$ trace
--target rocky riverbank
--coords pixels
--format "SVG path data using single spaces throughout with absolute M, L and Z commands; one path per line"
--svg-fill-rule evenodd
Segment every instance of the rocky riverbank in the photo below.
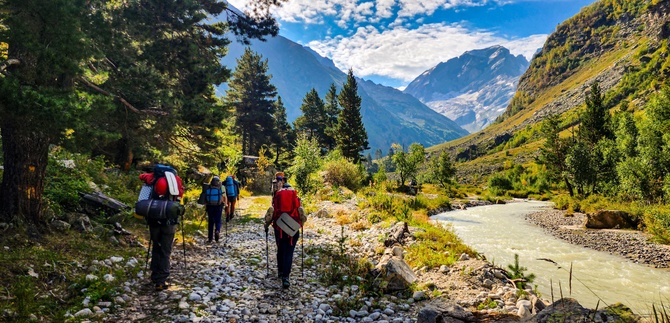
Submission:
M 534 321 L 533 317 L 550 317 L 556 309 L 534 295 L 532 290 L 517 290 L 503 270 L 485 261 L 461 255 L 455 265 L 436 268 L 409 268 L 403 260 L 403 247 L 397 244 L 389 247 L 384 246 L 390 230 L 378 225 L 368 229 L 354 230 L 348 225 L 340 226 L 332 215 L 357 209 L 357 201 L 351 200 L 341 204 L 322 202 L 319 206 L 320 210 L 311 215 L 305 229 L 304 253 L 304 272 L 302 268 L 302 242 L 296 249 L 290 289 L 282 290 L 276 276 L 275 249 L 271 232 L 268 245 L 269 265 L 266 261 L 266 237 L 259 219 L 251 217 L 238 217 L 230 223 L 227 239 L 217 244 L 205 244 L 205 235 L 199 234 L 187 248 L 185 259 L 181 245 L 175 246 L 172 259 L 173 268 L 169 290 L 157 292 L 148 281 L 148 276 L 141 272 L 123 286 L 123 292 L 116 296 L 112 302 L 84 302 L 80 311 L 69 313 L 73 321 L 88 320 L 118 322 L 138 321 L 147 322 L 398 322 L 499 322 Z M 341 286 L 324 284 L 322 278 L 328 269 L 319 258 L 325 255 L 318 250 L 342 247 L 347 254 L 359 259 L 366 259 L 378 270 L 375 279 L 407 279 L 411 279 L 411 290 L 365 294 L 360 284 L 348 284 Z M 106 264 L 116 272 L 123 267 L 143 265 L 135 260 L 116 259 Z M 404 246 L 415 243 L 414 235 L 422 229 L 410 228 L 403 239 Z M 406 275 L 388 269 L 391 262 L 405 266 Z M 615 321 L 617 317 L 600 310 L 599 321 Z M 591 312 L 575 304 L 575 316 L 583 318 Z
M 575 213 L 569 217 L 564 211 L 553 210 L 534 213 L 527 216 L 526 220 L 543 228 L 553 235 L 571 243 L 625 257 L 635 262 L 658 268 L 670 268 L 670 246 L 658 244 L 650 241 L 650 235 L 643 232 L 631 230 L 599 229 L 585 229 L 583 225 L 586 215 L 581 213 Z

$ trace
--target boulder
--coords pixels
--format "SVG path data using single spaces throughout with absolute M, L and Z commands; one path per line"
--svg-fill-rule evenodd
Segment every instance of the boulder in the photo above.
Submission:
M 590 321 L 589 314 L 590 314 L 590 310 L 583 308 L 575 299 L 569 298 L 563 298 L 550 305 L 538 313 L 535 319 L 537 323 L 554 322 L 558 319 L 562 322 L 575 322 Z
M 637 227 L 638 223 L 633 219 L 629 213 L 617 210 L 600 210 L 596 212 L 587 214 L 584 223 L 584 227 L 594 229 L 633 229 Z
M 53 228 L 56 230 L 61 232 L 69 230 L 71 226 L 70 224 L 64 221 L 58 220 L 54 220 L 51 224 L 52 228 Z
M 432 301 L 419 311 L 417 319 L 417 323 L 426 323 L 473 322 L 476 320 L 474 314 L 458 305 L 442 297 L 440 297 Z
M 375 268 L 380 274 L 381 279 L 386 282 L 386 286 L 385 290 L 388 292 L 393 291 L 405 290 L 406 289 L 417 280 L 417 277 L 410 267 L 402 259 L 395 257 L 383 257 Z

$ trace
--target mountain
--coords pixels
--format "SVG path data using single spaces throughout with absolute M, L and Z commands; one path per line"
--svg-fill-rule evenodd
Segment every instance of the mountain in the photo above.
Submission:
M 519 80 L 516 93 L 503 114 L 490 126 L 484 130 L 448 143 L 429 148 L 430 153 L 446 150 L 462 161 L 469 161 L 478 174 L 499 171 L 504 159 L 520 164 L 532 161 L 542 143 L 539 133 L 540 123 L 551 115 L 560 115 L 562 120 L 561 126 L 567 136 L 579 123 L 579 109 L 584 106 L 584 97 L 591 85 L 597 81 L 605 98 L 603 104 L 613 110 L 642 110 L 650 95 L 670 85 L 670 6 L 669 1 L 629 0 L 601 0 L 583 9 L 580 13 L 561 24 L 548 38 L 540 52 L 535 55 L 529 67 Z M 492 164 L 491 160 L 496 160 L 497 165 Z
M 468 134 L 468 132 L 446 117 L 432 110 L 415 98 L 396 89 L 376 84 L 372 82 L 358 79 L 359 93 L 362 99 L 361 112 L 364 124 L 368 134 L 371 150 L 379 148 L 386 152 L 392 143 L 407 145 L 416 142 L 428 146 L 434 145 L 458 138 Z M 272 76 L 271 83 L 275 85 L 286 107 L 288 119 L 292 122 L 301 114 L 300 108 L 303 98 L 312 88 L 316 89 L 320 96 L 324 97 L 331 84 L 335 84 L 339 91 L 346 80 L 346 74 L 337 68 L 331 60 L 320 56 L 315 52 L 284 37 L 278 36 L 263 42 L 253 40 L 250 46 L 252 50 L 258 53 L 268 60 L 269 72 Z M 236 42 L 230 44 L 227 55 L 222 59 L 222 63 L 232 69 L 236 66 L 236 60 L 243 54 L 245 46 Z M 224 93 L 226 88 L 225 84 L 218 88 L 220 94 Z
M 468 51 L 459 57 L 443 62 L 421 74 L 408 85 L 404 92 L 412 95 L 431 108 L 453 120 L 460 126 L 471 132 L 479 131 L 494 121 L 505 109 L 514 95 L 517 82 L 519 78 L 528 67 L 530 63 L 521 55 L 515 56 L 510 53 L 508 49 L 501 46 L 494 46 L 484 49 Z

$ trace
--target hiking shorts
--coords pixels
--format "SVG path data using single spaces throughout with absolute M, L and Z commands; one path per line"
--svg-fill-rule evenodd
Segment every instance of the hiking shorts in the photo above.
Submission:
M 229 202 L 234 202 L 232 203 L 236 202 L 237 198 L 237 196 L 227 196 L 228 203 Z

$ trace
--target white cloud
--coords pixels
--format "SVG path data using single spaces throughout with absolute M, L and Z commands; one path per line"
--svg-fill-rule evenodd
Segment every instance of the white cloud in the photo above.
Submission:
M 456 57 L 469 50 L 484 48 L 494 45 L 501 45 L 509 48 L 513 54 L 522 54 L 529 59 L 544 42 L 546 35 L 535 35 L 521 39 L 507 39 L 485 30 L 470 30 L 458 24 L 426 24 L 414 29 L 398 26 L 391 29 L 381 31 L 374 27 L 370 26 L 358 28 L 352 36 L 339 36 L 321 41 L 312 41 L 307 44 L 321 55 L 331 58 L 340 69 L 345 70 L 352 68 L 357 76 L 362 77 L 376 75 L 410 81 L 426 70 L 451 58 Z
M 418 16 L 432 15 L 436 10 L 447 9 L 465 6 L 478 6 L 490 3 L 504 3 L 509 0 L 372 0 L 290 0 L 283 3 L 281 7 L 275 8 L 274 12 L 278 19 L 288 22 L 303 22 L 309 24 L 322 24 L 326 17 L 334 18 L 338 26 L 343 28 L 367 20 L 377 21 L 384 19 L 392 18 L 395 14 L 402 20 Z M 228 0 L 231 4 L 239 9 L 244 9 L 251 0 Z

